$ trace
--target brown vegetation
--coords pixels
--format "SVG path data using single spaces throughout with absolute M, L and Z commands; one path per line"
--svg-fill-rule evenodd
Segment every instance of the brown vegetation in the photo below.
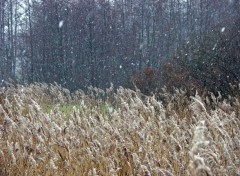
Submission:
M 138 73 L 134 75 L 131 79 L 131 84 L 135 85 L 138 89 L 139 89 L 145 94 L 149 94 L 155 90 L 159 85 L 159 72 L 156 70 L 150 67 L 146 67 L 143 71 L 143 73 Z
M 0 175 L 100 175 L 104 176 L 151 175 L 177 175 L 181 176 L 214 175 L 240 175 L 240 133 L 239 129 L 240 125 L 239 115 L 240 109 L 239 99 L 234 97 L 225 101 L 220 96 L 201 97 L 197 95 L 191 97 L 187 96 L 185 91 L 176 90 L 174 94 L 170 94 L 166 91 L 160 95 L 165 98 L 165 103 L 157 101 L 155 96 L 145 96 L 138 92 L 121 88 L 115 94 L 112 88 L 104 91 L 98 89 L 90 88 L 87 94 L 80 91 L 72 94 L 58 86 L 32 85 L 28 87 L 9 88 L 1 93 L 0 116 Z M 63 106 L 70 107 L 70 112 L 62 111 Z M 46 112 L 44 105 L 54 105 Z

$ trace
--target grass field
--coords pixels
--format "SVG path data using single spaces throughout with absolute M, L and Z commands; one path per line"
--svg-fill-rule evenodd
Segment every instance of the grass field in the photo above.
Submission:
M 201 176 L 205 175 L 232 176 L 240 175 L 240 105 L 238 97 L 230 97 L 226 100 L 222 99 L 220 93 L 217 97 L 213 95 L 188 97 L 184 91 L 178 90 L 172 95 L 164 91 L 161 95 L 145 96 L 138 92 L 121 88 L 114 92 L 111 87 L 105 91 L 92 88 L 86 93 L 78 91 L 73 94 L 57 85 L 48 86 L 43 84 L 26 87 L 10 88 L 0 93 L 0 176 L 6 176 L 29 175 L 33 176 L 40 175 L 94 176 L 98 175 L 105 176 L 125 176 L 129 175 L 138 176 Z M 155 97 L 161 97 L 162 102 Z

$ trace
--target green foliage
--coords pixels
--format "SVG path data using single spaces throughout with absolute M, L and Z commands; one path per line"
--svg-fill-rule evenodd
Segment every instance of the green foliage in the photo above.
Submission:
M 74 106 L 77 110 L 81 110 L 81 106 L 80 105 L 76 105 L 68 104 L 66 105 L 64 105 L 60 107 L 60 109 L 61 113 L 65 114 L 67 118 L 68 117 L 69 118 L 73 112 L 73 108 Z

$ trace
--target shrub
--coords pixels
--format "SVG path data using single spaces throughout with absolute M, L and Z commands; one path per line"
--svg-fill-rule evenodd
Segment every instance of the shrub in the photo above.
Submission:
M 159 85 L 159 72 L 156 70 L 150 67 L 146 67 L 142 72 L 138 73 L 133 76 L 132 76 L 131 80 L 131 84 L 135 86 L 139 89 L 140 89 L 142 93 L 150 95 L 149 94 L 154 91 Z
M 213 92 L 216 96 L 219 90 L 224 97 L 231 95 L 237 96 L 235 95 L 240 93 L 234 89 L 232 85 L 237 85 L 240 81 L 240 53 L 239 55 L 240 47 L 240 32 L 239 28 L 240 24 L 240 19 L 223 31 L 221 30 L 221 26 L 215 27 L 214 30 L 201 39 L 195 39 L 199 41 L 192 45 L 190 41 L 185 45 L 182 48 L 176 57 L 162 61 L 159 70 L 154 70 L 150 68 L 146 68 L 143 72 L 134 76 L 134 81 L 137 87 L 144 93 L 148 93 L 155 90 L 161 90 L 161 88 L 165 86 L 169 91 L 173 91 L 176 88 L 180 88 L 185 89 L 189 95 L 193 95 L 197 91 L 201 93 L 206 92 Z

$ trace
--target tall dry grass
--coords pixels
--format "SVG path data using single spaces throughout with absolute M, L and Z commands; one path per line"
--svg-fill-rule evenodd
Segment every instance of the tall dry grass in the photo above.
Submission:
M 231 97 L 227 100 L 222 100 L 221 96 L 202 97 L 198 95 L 194 97 L 187 97 L 184 91 L 176 90 L 175 94 L 170 94 L 165 91 L 161 95 L 164 104 L 154 96 L 145 96 L 138 92 L 121 88 L 119 88 L 115 94 L 112 88 L 104 91 L 90 87 L 86 94 L 80 90 L 73 94 L 57 85 L 49 86 L 42 84 L 25 87 L 21 86 L 0 91 L 0 175 L 85 175 L 93 176 L 97 175 L 110 176 L 118 175 L 123 176 L 132 175 L 136 176 L 140 175 L 147 176 L 154 175 L 164 176 L 179 175 L 183 176 L 218 175 L 240 175 L 240 121 L 239 117 L 240 105 L 238 98 Z M 71 106 L 70 115 L 60 110 L 64 106 Z M 49 108 L 49 112 L 43 109 Z

